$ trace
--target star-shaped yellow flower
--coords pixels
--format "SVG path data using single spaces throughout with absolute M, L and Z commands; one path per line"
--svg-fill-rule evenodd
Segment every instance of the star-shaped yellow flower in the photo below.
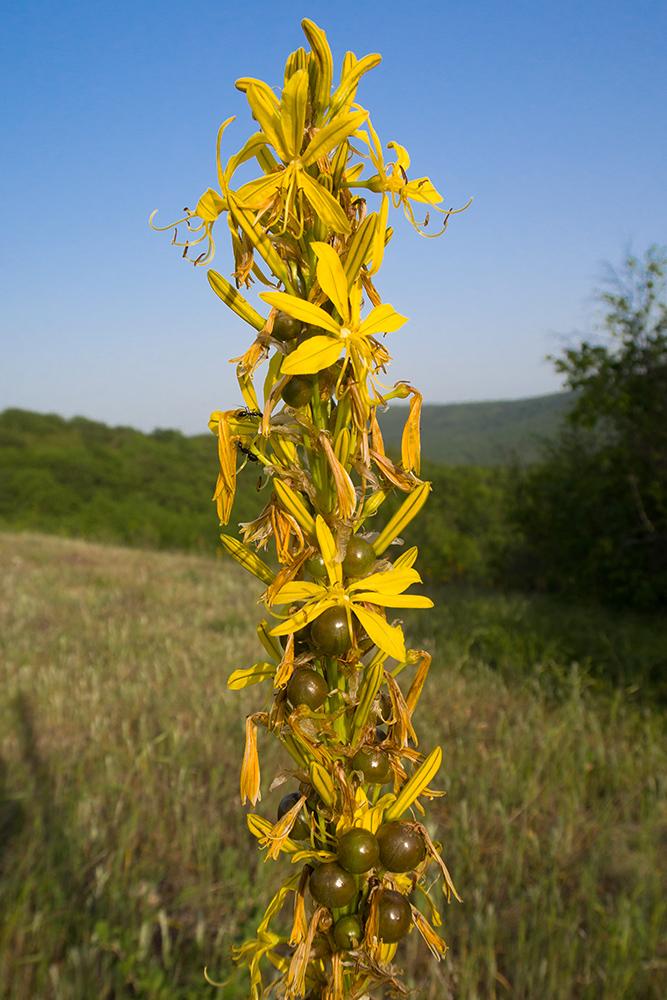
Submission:
M 373 573 L 344 587 L 341 563 L 336 561 L 336 544 L 329 528 L 320 514 L 316 521 L 316 533 L 321 552 L 327 567 L 328 582 L 316 583 L 307 581 L 288 583 L 276 594 L 275 601 L 287 604 L 299 601 L 306 602 L 299 610 L 273 629 L 270 634 L 277 636 L 287 635 L 296 631 L 315 619 L 327 608 L 337 606 L 345 608 L 349 619 L 353 614 L 371 639 L 383 652 L 401 662 L 406 660 L 405 642 L 402 630 L 399 626 L 390 626 L 375 607 L 404 608 L 425 608 L 433 606 L 433 601 L 423 596 L 403 593 L 412 584 L 422 582 L 418 573 L 412 567 L 417 555 L 416 548 L 408 551 L 396 561 L 392 569 Z

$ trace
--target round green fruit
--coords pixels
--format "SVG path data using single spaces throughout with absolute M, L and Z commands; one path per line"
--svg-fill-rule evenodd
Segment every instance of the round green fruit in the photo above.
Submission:
M 292 840 L 306 840 L 310 835 L 310 825 L 300 812 L 289 835 Z M 285 796 L 279 803 L 277 814 L 277 819 L 280 820 L 288 811 L 294 807 L 301 797 L 297 792 L 292 792 Z
M 386 943 L 395 943 L 402 939 L 408 931 L 412 923 L 412 915 L 409 902 L 401 893 L 390 890 L 383 890 L 378 901 L 378 937 Z
M 362 747 L 355 755 L 352 761 L 352 768 L 362 773 L 366 782 L 383 785 L 392 777 L 392 769 L 388 758 L 381 750 L 370 747 Z
M 323 705 L 328 695 L 328 685 L 320 673 L 304 666 L 293 673 L 287 685 L 287 697 L 293 706 L 305 705 L 315 711 Z
M 345 608 L 335 606 L 325 610 L 311 625 L 311 638 L 315 645 L 326 655 L 332 657 L 341 657 L 353 646 L 353 639 L 350 633 Z
M 348 951 L 355 949 L 360 945 L 363 935 L 361 923 L 357 915 L 348 915 L 340 918 L 334 926 L 333 931 L 334 940 L 339 949 Z
M 327 336 L 327 331 L 322 328 L 310 324 L 306 324 L 302 329 L 297 342 L 299 346 L 304 342 L 316 336 Z
M 314 579 L 323 579 L 327 577 L 327 568 L 323 557 L 320 552 L 316 552 L 305 562 L 305 571 Z
M 337 850 L 338 861 L 345 870 L 354 874 L 363 874 L 374 868 L 379 859 L 379 845 L 375 836 L 368 830 L 361 828 L 353 828 L 345 833 L 338 841 Z
M 377 833 L 377 837 L 380 847 L 380 862 L 384 868 L 393 873 L 405 873 L 413 870 L 423 861 L 426 851 L 426 847 L 422 834 L 408 823 L 396 820 L 388 822 L 382 825 Z
M 278 341 L 283 342 L 295 339 L 299 336 L 302 326 L 302 322 L 283 312 L 278 312 L 274 320 L 272 333 L 272 337 Z
M 338 908 L 344 906 L 351 901 L 357 891 L 356 877 L 347 871 L 337 862 L 324 862 L 311 875 L 309 881 L 309 887 L 311 895 L 316 902 L 330 909 Z
M 372 544 L 354 534 L 349 540 L 342 564 L 342 569 L 345 576 L 355 578 L 363 577 L 371 572 L 376 561 L 376 554 Z
M 309 376 L 293 375 L 280 394 L 284 402 L 296 409 L 306 405 L 312 400 L 313 388 L 312 380 Z

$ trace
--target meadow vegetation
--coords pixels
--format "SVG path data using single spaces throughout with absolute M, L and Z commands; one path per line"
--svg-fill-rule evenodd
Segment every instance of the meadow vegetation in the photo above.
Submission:
M 248 994 L 242 974 L 220 991 L 203 983 L 203 967 L 220 980 L 227 978 L 229 944 L 252 935 L 281 871 L 267 872 L 247 830 L 237 791 L 244 718 L 256 691 L 227 693 L 226 677 L 260 653 L 253 626 L 259 589 L 231 562 L 185 554 L 121 548 L 25 533 L 0 534 L 0 912 L 0 993 L 7 1000 L 184 1000 L 200 996 L 237 1000 Z M 451 584 L 434 590 L 437 611 L 404 615 L 409 643 L 434 653 L 430 687 L 417 719 L 426 752 L 440 742 L 445 758 L 436 784 L 448 794 L 434 801 L 428 818 L 443 843 L 462 902 L 443 907 L 443 935 L 451 948 L 446 960 L 436 966 L 413 932 L 404 943 L 403 959 L 422 1000 L 537 1000 L 662 1000 L 667 993 L 667 749 L 664 714 L 637 691 L 631 659 L 657 667 L 667 637 L 664 622 L 556 607 L 549 628 L 543 600 Z M 266 741 L 259 812 L 273 818 L 281 792 L 268 787 L 281 762 Z M 625 665 L 613 688 L 596 680 L 607 662 Z

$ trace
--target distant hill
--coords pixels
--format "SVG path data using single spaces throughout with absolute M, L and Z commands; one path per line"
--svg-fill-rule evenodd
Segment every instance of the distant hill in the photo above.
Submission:
M 424 458 L 439 464 L 488 466 L 503 464 L 513 459 L 524 465 L 539 458 L 539 439 L 553 437 L 561 420 L 571 405 L 573 397 L 568 391 L 524 399 L 440 405 L 428 404 L 422 408 L 422 450 Z M 407 406 L 393 405 L 379 418 L 386 445 L 399 449 Z

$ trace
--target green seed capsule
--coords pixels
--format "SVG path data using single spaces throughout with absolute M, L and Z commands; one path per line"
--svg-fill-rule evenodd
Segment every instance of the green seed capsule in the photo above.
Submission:
M 371 572 L 376 561 L 376 554 L 371 544 L 358 536 L 353 535 L 349 540 L 342 564 L 344 576 L 355 578 L 362 577 Z
M 341 607 L 333 607 L 326 609 L 311 625 L 311 637 L 316 646 L 326 655 L 333 657 L 343 656 L 351 647 L 353 643 L 353 639 L 350 633 L 345 609 Z
M 424 839 L 420 832 L 407 823 L 398 820 L 388 822 L 382 825 L 377 833 L 377 837 L 380 847 L 380 862 L 388 871 L 396 873 L 405 873 L 413 870 L 423 861 L 426 851 Z
M 378 937 L 386 943 L 395 943 L 405 936 L 412 923 L 412 915 L 409 902 L 401 893 L 390 890 L 383 890 L 378 903 Z
M 341 949 L 347 951 L 355 949 L 360 945 L 363 936 L 363 932 L 360 920 L 357 915 L 348 915 L 340 918 L 336 923 L 333 930 L 333 934 L 336 945 Z
M 375 836 L 368 830 L 361 828 L 353 828 L 345 833 L 338 841 L 337 850 L 338 861 L 345 870 L 355 874 L 363 874 L 374 868 L 379 859 L 379 845 Z
M 370 747 L 362 747 L 355 755 L 352 761 L 352 768 L 363 773 L 366 782 L 383 785 L 392 777 L 392 769 L 388 758 L 381 750 Z
M 272 333 L 272 337 L 278 341 L 283 342 L 296 339 L 299 335 L 301 331 L 302 323 L 284 312 L 278 312 L 274 320 Z
M 293 375 L 282 391 L 281 396 L 285 403 L 297 409 L 306 405 L 311 401 L 313 392 L 312 379 L 308 376 Z
M 357 890 L 357 885 L 355 877 L 336 862 L 324 862 L 311 875 L 309 881 L 309 887 L 311 895 L 316 902 L 331 909 L 344 906 L 351 901 Z
M 293 673 L 287 685 L 287 697 L 293 706 L 306 705 L 314 712 L 323 705 L 328 695 L 328 686 L 321 674 L 314 670 L 305 667 L 297 670 Z

